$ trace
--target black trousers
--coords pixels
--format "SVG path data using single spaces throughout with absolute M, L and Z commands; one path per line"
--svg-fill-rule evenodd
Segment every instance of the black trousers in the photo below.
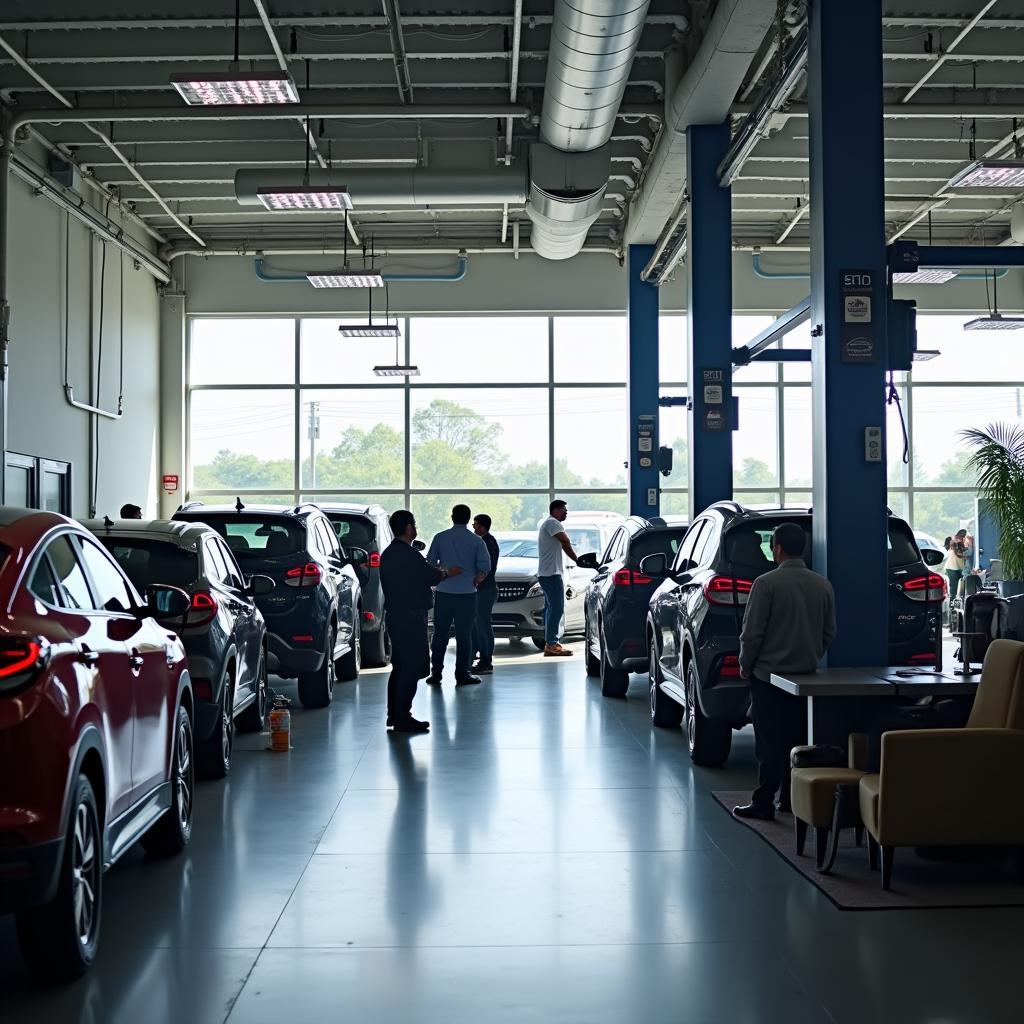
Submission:
M 385 620 L 392 647 L 391 664 L 392 670 L 388 681 L 387 694 L 388 718 L 393 722 L 397 723 L 411 716 L 411 708 L 419 680 L 429 674 L 429 655 L 426 611 L 413 610 L 398 612 L 386 610 Z
M 476 612 L 473 630 L 473 646 L 483 664 L 491 664 L 495 645 L 495 639 L 493 627 L 492 614 L 497 595 L 497 589 L 495 584 L 478 589 L 476 596 Z
M 751 676 L 750 685 L 753 724 L 755 736 L 755 753 L 758 763 L 758 785 L 753 794 L 752 801 L 755 806 L 764 809 L 773 807 L 777 792 L 783 806 L 788 807 L 790 803 L 790 752 L 793 746 L 803 743 L 806 737 L 805 710 L 802 702 L 764 681 Z
M 446 649 L 453 622 L 455 627 L 456 647 L 456 681 L 469 677 L 472 654 L 472 640 L 473 626 L 476 613 L 476 594 L 453 594 L 436 591 L 435 595 L 432 648 L 433 676 L 438 677 L 442 676 Z

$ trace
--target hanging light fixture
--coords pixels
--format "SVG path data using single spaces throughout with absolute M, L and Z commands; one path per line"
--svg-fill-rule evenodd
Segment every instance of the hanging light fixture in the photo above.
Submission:
M 921 268 L 915 271 L 897 272 L 893 273 L 892 278 L 894 284 L 943 284 L 957 277 L 959 271 L 942 268 Z
M 964 324 L 964 330 L 1016 330 L 1024 328 L 1024 317 L 1004 316 L 998 312 L 997 284 L 998 278 L 993 270 L 993 297 L 992 306 L 989 315 L 975 318 Z M 987 273 L 985 270 L 986 292 L 986 297 L 988 292 L 987 286 L 988 282 Z
M 346 211 L 352 208 L 352 200 L 347 188 L 343 186 L 325 185 L 310 185 L 310 146 L 309 115 L 305 119 L 304 139 L 305 143 L 305 166 L 303 184 L 297 187 L 291 186 L 261 187 L 256 190 L 257 197 L 266 209 L 274 211 L 290 210 L 295 211 Z
M 377 288 L 385 286 L 382 274 L 373 267 L 373 257 L 371 253 L 371 267 L 365 268 L 366 257 L 364 248 L 363 270 L 350 270 L 347 252 L 348 239 L 347 216 L 347 209 L 344 215 L 343 267 L 342 271 L 326 272 L 307 272 L 306 276 L 309 283 L 316 288 L 352 288 L 356 287 Z
M 240 0 L 235 1 L 234 58 L 226 72 L 198 71 L 171 75 L 170 82 L 188 105 L 199 106 L 242 105 L 274 105 L 300 102 L 295 81 L 286 71 L 258 72 L 245 72 L 241 70 L 239 58 Z
M 344 324 L 339 326 L 339 331 L 343 337 L 356 338 L 380 338 L 389 337 L 395 339 L 395 362 L 391 364 L 379 364 L 374 366 L 373 371 L 376 376 L 387 377 L 399 377 L 418 376 L 420 372 L 418 366 L 402 363 L 400 359 L 400 344 L 401 332 L 397 323 L 390 323 L 389 291 L 385 282 L 386 309 L 385 322 L 374 324 L 372 317 L 372 289 L 368 289 L 369 307 L 368 321 L 364 324 Z

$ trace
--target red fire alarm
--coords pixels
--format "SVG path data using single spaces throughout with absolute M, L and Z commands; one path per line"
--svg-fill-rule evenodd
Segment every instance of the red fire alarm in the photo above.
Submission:
M 175 474 L 164 474 L 162 478 L 162 483 L 164 491 L 169 494 L 175 493 L 179 488 L 179 476 Z

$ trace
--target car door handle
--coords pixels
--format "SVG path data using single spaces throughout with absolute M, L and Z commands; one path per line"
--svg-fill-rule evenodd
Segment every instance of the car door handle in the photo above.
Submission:
M 85 647 L 78 653 L 78 660 L 84 664 L 93 665 L 99 661 L 99 654 L 86 647 Z

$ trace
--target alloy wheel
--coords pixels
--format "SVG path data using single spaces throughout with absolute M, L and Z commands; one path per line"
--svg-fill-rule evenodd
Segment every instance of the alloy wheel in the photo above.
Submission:
M 187 834 L 190 828 L 194 786 L 192 755 L 188 722 L 182 719 L 177 728 L 175 783 L 179 821 L 183 834 Z
M 81 947 L 88 947 L 92 942 L 98 921 L 96 900 L 101 867 L 99 853 L 99 839 L 96 820 L 87 804 L 81 802 L 76 811 L 73 842 L 72 861 L 73 904 L 77 938 Z

